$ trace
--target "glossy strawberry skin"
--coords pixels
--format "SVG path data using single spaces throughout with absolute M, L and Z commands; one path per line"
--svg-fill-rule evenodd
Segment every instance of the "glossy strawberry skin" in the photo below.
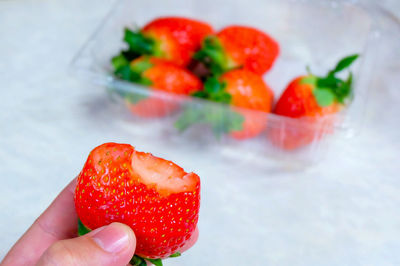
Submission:
M 152 118 L 157 117 L 162 117 L 167 115 L 179 108 L 178 100 L 173 98 L 173 96 L 161 95 L 156 91 L 161 91 L 174 94 L 183 95 L 188 95 L 196 91 L 201 90 L 203 86 L 201 81 L 197 77 L 187 70 L 165 60 L 154 58 L 147 59 L 141 56 L 130 64 L 134 64 L 142 60 L 149 60 L 154 65 L 142 73 L 142 77 L 146 78 L 151 81 L 149 97 L 141 100 L 136 103 L 128 103 L 128 106 L 132 113 L 142 117 Z
M 302 82 L 307 76 L 301 76 L 294 79 L 288 86 L 278 101 L 273 112 L 275 114 L 292 118 L 306 118 L 302 121 L 295 121 L 297 122 L 282 119 L 281 123 L 270 129 L 268 135 L 270 140 L 276 145 L 288 150 L 291 150 L 305 146 L 316 140 L 320 139 L 324 133 L 332 131 L 332 123 L 335 122 L 331 119 L 324 119 L 321 123 L 321 118 L 335 113 L 340 110 L 340 105 L 336 103 L 326 107 L 319 106 L 313 94 L 314 86 L 311 84 Z
M 320 107 L 317 102 L 315 98 L 313 93 L 314 87 L 310 84 L 301 82 L 307 76 L 300 76 L 293 80 L 288 86 L 277 103 L 275 107 L 274 113 L 281 115 L 290 117 L 294 118 L 305 117 L 320 117 L 337 112 L 339 108 L 339 104 L 333 104 L 327 107 Z
M 106 143 L 95 148 L 90 154 L 83 169 L 78 176 L 78 183 L 75 193 L 75 204 L 78 216 L 84 225 L 92 230 L 114 222 L 121 222 L 130 226 L 135 233 L 137 240 L 136 254 L 145 258 L 165 258 L 180 250 L 195 231 L 198 218 L 200 199 L 200 181 L 198 176 L 192 173 L 186 176 L 192 184 L 185 191 L 171 193 L 164 190 L 159 190 L 156 184 L 145 184 L 137 173 L 132 168 L 132 158 L 143 158 L 152 162 L 149 169 L 164 165 L 175 174 L 180 175 L 186 174 L 183 169 L 171 162 L 135 150 L 131 145 L 111 143 Z
M 279 45 L 274 39 L 265 33 L 254 28 L 242 26 L 229 26 L 220 31 L 217 36 L 228 57 L 228 66 L 231 68 L 243 66 L 242 67 L 255 73 L 261 75 L 268 71 L 272 66 L 279 53 Z
M 206 23 L 188 18 L 178 17 L 164 17 L 153 20 L 142 29 L 143 34 L 152 38 L 158 42 L 159 49 L 161 53 L 160 57 L 169 60 L 177 65 L 185 67 L 189 63 L 194 52 L 200 48 L 202 41 L 204 37 L 213 33 L 213 28 Z
M 261 77 L 248 70 L 243 69 L 237 70 L 230 71 L 221 76 L 220 80 L 227 83 L 226 90 L 232 97 L 232 105 L 244 109 L 234 109 L 244 117 L 243 127 L 242 130 L 237 131 L 233 131 L 229 134 L 236 139 L 244 139 L 254 137 L 260 134 L 265 128 L 267 124 L 267 117 L 266 113 L 270 112 L 271 110 L 273 98 L 273 92 L 266 84 Z M 251 111 L 245 109 L 255 110 Z

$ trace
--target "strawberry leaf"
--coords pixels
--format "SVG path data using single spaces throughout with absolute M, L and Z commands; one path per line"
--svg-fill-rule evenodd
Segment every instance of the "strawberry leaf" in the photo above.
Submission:
M 335 100 L 335 96 L 333 92 L 329 89 L 321 88 L 315 88 L 313 92 L 315 98 L 319 106 L 324 107 L 331 105 L 334 101 Z
M 173 254 L 168 257 L 172 258 L 181 256 L 181 253 L 179 252 L 177 252 Z
M 175 123 L 174 125 L 176 129 L 180 132 L 182 132 L 194 124 L 201 122 L 203 118 L 202 110 L 195 107 L 189 108 L 191 107 L 184 109 L 184 111 Z
M 213 77 L 209 78 L 208 78 L 205 83 L 204 86 L 205 91 L 210 94 L 217 93 L 218 93 L 223 90 L 224 86 L 224 84 L 220 83 L 217 78 Z
M 79 218 L 78 219 L 78 236 L 81 236 L 86 234 L 90 232 L 91 230 L 89 229 L 84 225 L 83 224 Z
M 335 91 L 337 100 L 340 103 L 344 104 L 347 97 L 351 97 L 352 91 L 351 87 L 352 85 L 352 73 L 349 73 L 349 75 L 346 81 L 340 83 L 340 84 L 336 89 Z
M 245 120 L 243 116 L 236 112 L 232 111 L 228 113 L 227 118 L 229 122 L 228 125 L 228 131 L 226 132 L 239 131 L 243 129 L 243 124 Z
M 198 91 L 193 93 L 192 92 L 192 96 L 199 98 L 207 99 L 209 95 L 206 91 Z
M 129 65 L 124 65 L 115 70 L 114 74 L 119 78 L 123 80 L 132 81 L 137 79 L 138 78 L 135 74 L 131 69 Z
M 129 263 L 133 266 L 147 266 L 147 265 L 146 261 L 142 258 L 136 255 L 134 255 L 130 261 Z
M 212 94 L 210 99 L 216 102 L 224 103 L 227 104 L 231 103 L 232 99 L 232 97 L 229 93 L 224 91 L 220 91 L 219 93 Z
M 200 60 L 208 59 L 219 65 L 223 66 L 227 63 L 227 59 L 225 55 L 224 50 L 220 42 L 216 36 L 209 36 L 204 39 L 204 40 L 202 44 L 202 49 L 195 54 L 194 57 L 195 59 Z
M 142 75 L 144 71 L 152 67 L 152 65 L 149 60 L 140 60 L 136 62 L 132 65 L 126 58 L 126 57 L 121 54 L 112 59 L 112 64 L 115 69 L 114 74 L 120 79 L 136 83 L 143 85 L 148 86 L 152 85 L 152 81 Z M 128 102 L 134 104 L 148 97 L 146 95 L 137 93 L 129 91 L 124 91 L 116 89 L 114 90 Z
M 215 75 L 220 75 L 228 70 L 228 59 L 226 56 L 224 49 L 221 44 L 219 40 L 216 36 L 208 36 L 203 40 L 202 47 L 199 51 L 194 54 L 193 58 L 201 62 L 203 62 L 206 67 Z
M 225 90 L 226 86 L 226 82 L 221 82 L 215 77 L 210 77 L 205 81 L 204 86 L 204 90 L 193 93 L 192 96 L 210 100 L 217 102 L 228 104 L 231 103 L 232 98 L 230 94 Z
M 302 78 L 300 82 L 300 84 L 309 84 L 313 86 L 315 86 L 318 80 L 318 78 L 311 74 L 307 76 Z
M 129 62 L 123 54 L 122 53 L 112 58 L 111 63 L 112 61 L 112 65 L 116 70 L 124 66 L 129 65 Z
M 200 123 L 210 125 L 215 135 L 218 137 L 222 134 L 234 131 L 241 130 L 244 119 L 243 116 L 236 112 L 225 107 L 215 108 L 211 107 L 199 108 L 194 108 L 192 107 L 185 110 L 175 124 L 175 126 L 179 131 L 183 131 L 192 125 Z M 220 81 L 215 77 L 209 77 L 204 84 L 204 90 L 193 93 L 192 96 L 226 104 L 230 104 L 232 100 L 232 96 L 226 91 L 226 82 Z
M 139 102 L 144 99 L 148 98 L 148 96 L 144 94 L 140 94 L 136 93 L 126 92 L 124 93 L 120 92 L 119 94 L 123 96 L 124 99 L 128 102 L 132 104 L 135 104 Z
M 195 124 L 202 124 L 209 125 L 213 131 L 217 138 L 221 136 L 221 135 L 229 132 L 242 130 L 243 127 L 244 117 L 240 114 L 230 109 L 225 109 L 225 107 L 214 108 L 210 106 L 210 107 L 199 108 L 197 107 L 187 107 L 179 118 L 175 123 L 175 127 L 181 132 L 182 132 L 191 126 Z
M 152 81 L 142 75 L 144 71 L 145 71 L 153 66 L 148 59 L 140 60 L 132 64 L 130 63 L 121 56 L 117 56 L 112 59 L 112 65 L 116 68 L 114 74 L 121 79 L 148 86 L 152 85 Z
M 337 87 L 342 81 L 334 76 L 333 74 L 329 74 L 329 75 L 323 78 L 318 78 L 316 83 L 317 87 L 322 88 L 331 88 L 333 89 Z
M 132 60 L 136 59 L 142 55 L 134 51 L 132 51 L 128 49 L 128 50 L 121 51 L 121 53 L 120 54 L 124 56 L 129 62 L 134 61 Z
M 316 88 L 312 91 L 317 102 L 321 107 L 325 107 L 330 105 L 336 101 L 341 104 L 345 104 L 347 98 L 352 97 L 352 85 L 353 77 L 351 71 L 348 77 L 345 81 L 337 77 L 335 74 L 349 67 L 360 55 L 356 54 L 346 57 L 339 61 L 335 68 L 331 71 L 324 77 L 316 77 L 312 74 L 302 79 L 301 83 L 307 83 L 312 85 Z M 312 81 L 312 77 L 316 78 L 316 82 Z
M 349 67 L 359 56 L 358 54 L 353 54 L 355 55 L 348 56 L 339 61 L 334 70 L 330 71 L 333 73 L 337 73 Z
M 156 266 L 163 266 L 162 260 L 160 259 L 150 259 L 146 258 L 144 259 L 150 262 Z
M 156 46 L 155 40 L 151 38 L 145 36 L 140 32 L 134 32 L 127 28 L 125 28 L 124 33 L 124 41 L 128 44 L 130 52 L 131 51 L 133 51 L 142 55 L 149 55 L 154 54 L 154 53 Z
M 239 131 L 243 129 L 243 127 L 244 117 L 240 114 L 231 110 L 227 111 L 223 110 L 225 111 L 219 112 L 207 112 L 205 122 L 210 125 L 216 137 L 219 138 L 222 134 L 229 133 L 233 131 Z
M 154 65 L 147 59 L 143 59 L 145 60 L 140 60 L 131 65 L 131 70 L 137 73 L 141 74 L 145 71 L 151 68 Z

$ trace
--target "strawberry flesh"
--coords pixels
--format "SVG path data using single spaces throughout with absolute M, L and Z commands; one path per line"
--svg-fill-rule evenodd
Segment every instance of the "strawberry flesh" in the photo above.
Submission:
M 132 167 L 133 173 L 137 175 L 140 182 L 144 184 L 148 187 L 154 187 L 159 194 L 163 196 L 168 196 L 173 193 L 186 192 L 194 190 L 198 180 L 193 173 L 186 173 L 183 169 L 172 162 L 155 157 L 150 154 L 141 152 L 135 152 L 132 156 Z

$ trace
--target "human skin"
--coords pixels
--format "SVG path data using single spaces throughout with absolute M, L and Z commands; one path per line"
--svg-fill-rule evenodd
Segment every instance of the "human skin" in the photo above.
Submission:
M 77 215 L 75 209 L 73 197 L 77 179 L 73 179 L 63 190 L 50 205 L 35 221 L 32 225 L 15 244 L 8 253 L 0 264 L 4 266 L 33 265 L 102 265 L 106 266 L 111 265 L 127 265 L 133 256 L 136 245 L 136 239 L 133 231 L 126 225 L 119 223 L 113 223 L 109 225 L 98 228 L 83 236 L 77 237 Z M 198 237 L 198 229 L 182 250 L 184 251 L 191 247 L 196 241 Z

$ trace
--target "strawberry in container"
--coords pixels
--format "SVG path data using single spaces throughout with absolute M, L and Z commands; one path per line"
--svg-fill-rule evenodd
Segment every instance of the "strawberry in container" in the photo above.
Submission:
M 131 30 L 126 28 L 124 34 L 124 41 L 128 44 L 128 49 L 120 53 L 117 57 L 123 57 L 130 61 L 142 55 L 147 55 L 165 59 L 179 66 L 183 67 L 187 66 L 195 52 L 200 48 L 202 40 L 207 36 L 213 33 L 213 28 L 205 22 L 187 18 L 179 17 L 161 17 L 150 22 L 141 29 L 136 31 Z
M 79 219 L 78 224 L 79 236 L 113 222 L 121 222 L 131 227 L 135 234 L 137 242 L 135 255 L 131 261 L 130 265 L 146 265 L 146 260 L 156 265 L 162 265 L 162 259 L 170 257 L 176 257 L 193 244 L 197 237 L 197 226 L 200 202 L 200 178 L 194 173 L 188 173 L 171 161 L 156 157 L 151 154 L 138 151 L 129 144 L 106 143 L 97 147 L 90 153 L 86 162 L 78 177 L 74 200 Z
M 141 117 L 146 117 L 151 118 L 158 117 L 162 117 L 171 113 L 179 107 L 178 101 L 174 99 L 174 95 L 188 95 L 202 89 L 203 85 L 199 78 L 186 69 L 178 66 L 166 60 L 153 57 L 142 56 L 130 62 L 121 57 L 117 60 L 113 59 L 113 64 L 116 69 L 115 75 L 121 79 L 146 86 L 148 91 L 140 92 L 126 90 L 126 91 L 119 90 L 118 92 L 124 99 L 132 113 Z
M 321 138 L 324 134 L 332 131 L 335 118 L 335 114 L 342 110 L 351 99 L 353 95 L 353 77 L 351 71 L 345 80 L 338 77 L 337 74 L 350 66 L 358 57 L 358 55 L 352 55 L 342 59 L 325 77 L 319 77 L 311 73 L 305 76 L 301 76 L 294 79 L 283 92 L 274 109 L 273 113 L 290 119 L 275 123 L 274 127 L 269 130 L 268 137 L 273 144 L 287 150 L 291 150 L 306 146 L 312 142 Z
M 259 75 L 266 73 L 273 65 L 279 54 L 279 44 L 271 37 L 267 34 L 257 29 L 250 27 L 233 25 L 235 26 L 229 26 L 223 29 L 215 35 L 208 36 L 203 40 L 202 47 L 194 56 L 194 58 L 208 67 L 212 73 L 223 73 L 232 69 L 241 68 L 251 71 Z
M 254 137 L 258 135 L 266 128 L 267 118 L 266 113 L 271 111 L 273 99 L 273 92 L 267 85 L 260 76 L 246 69 L 238 69 L 229 71 L 218 77 L 211 77 L 206 80 L 203 91 L 194 92 L 193 96 L 219 103 L 232 105 L 230 106 L 221 106 L 218 108 L 187 108 L 180 118 L 176 121 L 175 126 L 178 130 L 183 131 L 193 124 L 205 124 L 210 125 L 216 135 L 227 134 L 236 139 L 245 139 Z

